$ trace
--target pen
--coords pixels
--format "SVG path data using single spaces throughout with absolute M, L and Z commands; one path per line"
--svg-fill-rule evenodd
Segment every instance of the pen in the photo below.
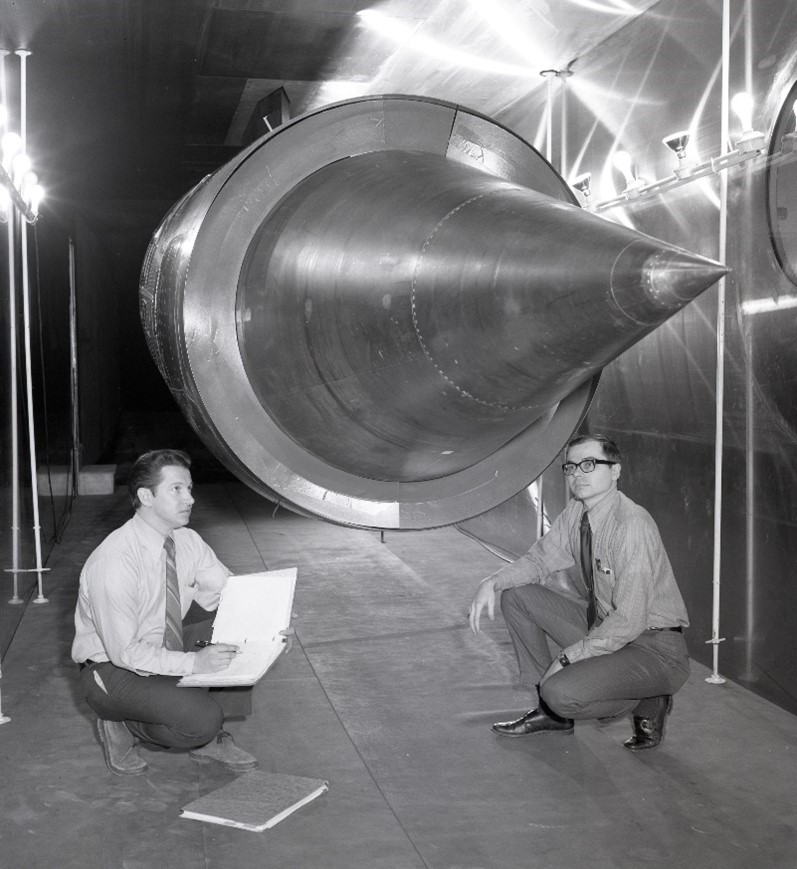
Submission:
M 197 647 L 203 648 L 208 646 L 217 645 L 210 641 L 206 640 L 200 640 L 195 643 L 196 648 Z M 241 654 L 243 650 L 239 649 L 236 649 L 236 654 Z

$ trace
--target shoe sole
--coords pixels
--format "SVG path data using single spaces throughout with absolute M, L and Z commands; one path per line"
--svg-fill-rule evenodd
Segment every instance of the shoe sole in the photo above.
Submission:
M 542 730 L 531 733 L 505 733 L 491 729 L 491 732 L 496 736 L 512 738 L 525 738 L 547 734 L 568 735 L 574 734 L 574 728 L 558 730 Z
M 110 759 L 110 749 L 104 735 L 103 729 L 99 720 L 97 721 L 97 730 L 101 745 L 103 746 L 103 753 L 105 762 L 107 767 L 113 774 L 121 776 L 138 776 L 147 773 L 149 768 L 145 761 L 142 766 L 133 770 L 114 767 Z

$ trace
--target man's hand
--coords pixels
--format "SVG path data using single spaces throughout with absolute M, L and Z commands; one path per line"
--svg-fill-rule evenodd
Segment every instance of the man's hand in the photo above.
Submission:
M 293 644 L 293 638 L 295 634 L 295 631 L 293 627 L 289 627 L 283 630 L 278 633 L 283 637 L 283 641 L 286 645 L 285 654 L 289 653 L 291 651 Z
M 485 606 L 487 607 L 487 614 L 490 620 L 494 620 L 495 600 L 496 594 L 494 578 L 489 577 L 480 583 L 470 605 L 469 616 L 469 620 L 470 626 L 474 634 L 478 635 L 481 631 L 480 626 L 480 621 L 482 612 Z
M 206 674 L 215 673 L 226 669 L 239 651 L 238 646 L 227 644 L 212 644 L 206 646 L 199 651 L 195 653 L 194 665 L 192 674 Z

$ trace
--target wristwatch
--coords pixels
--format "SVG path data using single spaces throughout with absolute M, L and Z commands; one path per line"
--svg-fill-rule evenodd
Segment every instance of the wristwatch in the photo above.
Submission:
M 558 656 L 558 660 L 562 667 L 568 666 L 571 663 L 566 654 L 563 652 Z

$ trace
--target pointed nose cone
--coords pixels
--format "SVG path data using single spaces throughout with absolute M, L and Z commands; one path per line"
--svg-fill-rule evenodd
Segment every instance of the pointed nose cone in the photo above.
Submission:
M 641 324 L 658 324 L 701 294 L 730 271 L 726 266 L 657 240 L 641 237 L 619 253 L 611 274 L 611 292 L 617 306 L 631 319 Z

